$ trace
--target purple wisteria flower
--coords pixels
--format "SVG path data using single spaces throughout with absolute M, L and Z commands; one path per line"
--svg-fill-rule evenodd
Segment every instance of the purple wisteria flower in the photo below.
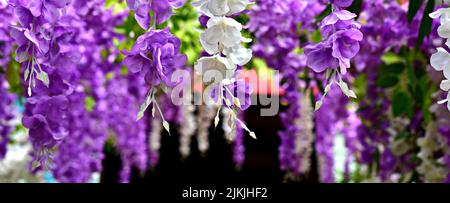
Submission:
M 0 75 L 0 106 L 3 108 L 0 108 L 0 159 L 2 159 L 5 155 L 7 151 L 7 145 L 10 139 L 9 140 L 9 135 L 13 128 L 9 123 L 15 116 L 15 113 L 14 102 L 16 98 L 14 94 L 9 93 L 9 85 L 6 80 L 6 78 L 2 75 Z
M 326 4 L 331 3 L 337 6 L 338 7 L 346 7 L 350 6 L 353 2 L 353 0 L 318 0 L 322 3 Z
M 154 19 L 156 24 L 161 24 L 168 20 L 172 15 L 173 11 L 171 10 L 179 8 L 185 4 L 186 0 L 126 0 L 127 4 L 130 9 L 135 10 L 135 18 L 139 24 L 142 28 L 147 30 L 150 26 L 152 19 L 150 15 L 151 10 L 154 14 Z
M 9 26 L 14 22 L 15 22 L 13 13 L 13 9 L 5 3 L 4 4 L 0 2 L 0 19 L 2 19 L 0 22 L 0 70 L 3 68 L 5 71 L 8 64 L 10 57 L 11 52 L 12 54 L 13 48 L 13 40 L 10 36 L 9 31 Z
M 175 70 L 184 66 L 186 62 L 187 58 L 185 55 L 179 53 L 181 43 L 179 39 L 171 34 L 168 28 L 163 30 L 152 30 L 139 37 L 130 52 L 124 51 L 125 56 L 124 63 L 133 73 L 140 73 L 144 75 L 147 83 L 153 86 L 158 86 L 161 82 L 168 86 L 175 86 L 177 83 L 170 80 L 170 76 Z
M 27 106 L 33 106 L 32 111 L 25 114 L 22 120 L 23 126 L 29 129 L 30 139 L 33 145 L 38 163 L 45 167 L 49 158 L 50 158 L 47 150 L 56 146 L 62 139 L 68 135 L 67 129 L 68 124 L 66 120 L 69 102 L 67 97 L 60 95 L 56 96 L 45 96 L 38 98 L 29 98 Z
M 223 99 L 222 103 L 231 108 L 233 106 L 241 109 L 242 110 L 246 110 L 250 106 L 251 102 L 251 98 L 250 96 L 252 92 L 252 88 L 249 83 L 241 79 L 237 79 L 239 80 L 230 81 L 230 83 L 222 85 L 223 84 L 215 84 L 211 89 L 211 97 L 217 104 L 220 97 Z M 219 88 L 222 88 L 222 95 L 219 95 Z
M 360 42 L 363 38 L 363 34 L 359 31 L 360 25 L 352 20 L 356 17 L 356 15 L 346 10 L 340 10 L 334 12 L 322 20 L 321 32 L 325 37 L 326 39 L 320 43 L 311 45 L 305 47 L 305 53 L 307 57 L 307 64 L 316 72 L 321 72 L 328 68 L 335 69 L 340 67 L 340 71 L 343 75 L 347 72 L 347 68 L 350 68 L 350 60 L 359 52 L 360 46 Z

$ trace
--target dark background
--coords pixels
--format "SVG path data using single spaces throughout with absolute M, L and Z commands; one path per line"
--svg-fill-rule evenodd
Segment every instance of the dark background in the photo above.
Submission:
M 276 183 L 296 181 L 307 182 L 317 182 L 316 164 L 314 152 L 312 156 L 312 169 L 310 173 L 295 180 L 286 180 L 284 172 L 279 169 L 278 150 L 280 142 L 277 132 L 284 128 L 278 116 L 270 117 L 263 117 L 259 116 L 261 106 L 251 106 L 244 113 L 246 125 L 255 132 L 258 138 L 256 141 L 245 133 L 245 161 L 242 167 L 237 169 L 232 159 L 232 145 L 227 142 L 220 127 L 215 128 L 211 125 L 209 131 L 209 138 L 210 146 L 206 154 L 202 155 L 197 148 L 197 141 L 193 135 L 191 146 L 191 153 L 187 159 L 182 160 L 178 150 L 178 136 L 177 132 L 172 132 L 172 136 L 168 136 L 166 132 L 163 133 L 161 139 L 160 160 L 158 165 L 154 168 L 149 169 L 146 174 L 141 174 L 135 168 L 132 173 L 131 183 L 173 182 L 182 183 Z M 101 175 L 101 182 L 108 183 L 116 183 L 119 179 L 119 172 L 121 168 L 121 161 L 119 156 L 113 148 L 105 148 L 106 157 L 103 161 L 103 171 Z M 281 111 L 287 109 L 282 107 Z

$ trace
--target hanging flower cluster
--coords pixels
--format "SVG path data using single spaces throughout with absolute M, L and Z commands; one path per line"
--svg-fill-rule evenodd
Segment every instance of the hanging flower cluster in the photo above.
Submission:
M 0 0 L 0 134 L 0 181 L 17 181 L 19 177 L 27 181 L 42 181 L 41 174 L 50 174 L 59 182 L 91 182 L 104 170 L 102 162 L 109 152 L 116 151 L 121 163 L 117 181 L 128 182 L 151 169 L 157 171 L 164 167 L 158 167 L 162 145 L 166 131 L 170 134 L 169 123 L 178 128 L 178 149 L 183 159 L 196 152 L 190 148 L 195 142 L 201 154 L 205 155 L 210 148 L 209 135 L 213 119 L 216 128 L 221 118 L 221 126 L 233 152 L 231 159 L 245 172 L 253 157 L 246 157 L 244 130 L 255 136 L 244 123 L 252 89 L 246 81 L 240 79 L 240 70 L 250 63 L 263 78 L 267 68 L 274 69 L 282 89 L 280 120 L 283 126 L 279 134 L 278 158 L 281 170 L 292 180 L 331 182 L 450 182 L 450 108 L 449 27 L 450 11 L 447 3 L 440 4 L 434 1 L 376 0 L 364 1 L 342 0 L 190 0 L 194 6 L 182 7 L 188 0 L 61 0 Z M 177 88 L 193 85 L 187 78 L 194 72 L 202 77 L 204 95 L 183 92 L 183 105 L 176 107 L 168 93 L 175 93 Z M 190 103 L 202 95 L 206 104 L 197 108 Z M 175 73 L 186 68 L 183 79 L 172 80 Z M 198 15 L 203 31 L 196 33 Z M 35 180 L 30 179 L 28 172 L 33 172 Z M 429 23 L 429 17 L 439 19 Z M 193 71 L 185 64 L 194 65 Z M 347 97 L 352 97 L 354 102 L 350 103 Z M 20 161 L 11 156 L 16 153 Z
M 363 35 L 360 30 L 360 24 L 354 21 L 356 15 L 346 10 L 339 8 L 342 6 L 348 6 L 353 1 L 333 1 L 331 14 L 322 20 L 320 30 L 323 37 L 323 41 L 317 44 L 310 45 L 305 47 L 305 54 L 307 58 L 307 65 L 316 72 L 322 72 L 327 69 L 331 70 L 329 75 L 327 76 L 330 81 L 325 90 L 324 98 L 331 84 L 336 82 L 346 96 L 356 98 L 355 93 L 351 90 L 349 88 L 346 82 L 344 82 L 341 75 L 345 75 L 350 67 L 350 60 L 359 52 L 360 46 L 360 42 L 363 38 Z M 316 104 L 316 109 L 319 109 L 323 101 L 321 98 Z
M 252 40 L 243 37 L 241 32 L 243 28 L 241 24 L 229 16 L 244 11 L 250 2 L 248 0 L 228 1 L 200 0 L 192 3 L 202 14 L 210 18 L 206 24 L 207 29 L 201 33 L 200 40 L 202 46 L 206 52 L 213 56 L 205 56 L 199 59 L 194 67 L 195 72 L 202 76 L 203 83 L 211 90 L 210 95 L 212 101 L 206 101 L 208 105 L 217 105 L 218 109 L 215 119 L 215 125 L 218 126 L 220 110 L 224 103 L 226 108 L 233 110 L 232 116 L 232 120 L 237 121 L 242 128 L 249 132 L 251 137 L 256 138 L 255 134 L 247 128 L 243 121 L 240 120 L 235 112 L 238 109 L 246 110 L 250 104 L 250 97 L 251 89 L 249 85 L 242 80 L 237 79 L 237 72 L 238 66 L 243 66 L 249 62 L 252 56 L 252 50 L 242 46 L 242 42 L 249 42 Z M 232 122 L 230 128 L 235 129 L 236 123 Z
M 438 71 L 443 71 L 445 78 L 440 84 L 440 88 L 444 91 L 448 92 L 447 98 L 438 102 L 440 104 L 447 103 L 447 107 L 450 111 L 450 102 L 448 102 L 450 99 L 450 65 L 449 63 L 450 59 L 450 55 L 446 49 L 447 48 L 439 47 L 436 53 L 432 55 L 430 61 L 433 68 Z M 440 37 L 447 39 L 445 45 L 450 48 L 450 41 L 449 43 L 450 35 L 450 8 L 442 8 L 430 14 L 430 17 L 434 19 L 440 18 L 440 25 L 437 30 Z
M 2 159 L 5 155 L 7 151 L 7 146 L 10 139 L 9 140 L 9 135 L 13 129 L 12 126 L 11 121 L 15 116 L 15 109 L 14 107 L 15 95 L 9 93 L 9 85 L 4 77 L 0 75 L 0 97 L 2 98 L 0 101 L 0 106 L 2 107 L 0 110 L 0 159 Z
M 299 92 L 300 89 L 305 87 L 298 76 L 299 73 L 303 71 L 306 64 L 306 58 L 297 52 L 298 48 L 304 46 L 300 41 L 300 32 L 312 33 L 314 29 L 314 23 L 311 23 L 310 19 L 319 14 L 324 9 L 323 5 L 314 2 L 290 0 L 268 0 L 258 2 L 249 12 L 250 19 L 248 25 L 250 31 L 255 35 L 256 41 L 252 46 L 255 56 L 263 58 L 268 65 L 272 68 L 280 71 L 281 76 L 281 80 L 285 81 L 282 86 L 286 93 L 282 98 L 284 102 L 289 104 L 289 108 L 284 112 L 280 112 L 280 117 L 286 129 L 279 132 L 281 143 L 279 147 L 279 152 L 280 168 L 296 175 L 303 174 L 309 171 L 309 155 L 312 151 L 312 147 L 311 143 L 314 138 L 310 131 L 313 126 L 309 105 L 304 104 L 309 98 Z M 301 29 L 298 28 L 301 23 Z M 308 34 L 305 37 L 310 38 Z
M 171 17 L 173 8 L 179 8 L 185 4 L 186 0 L 126 0 L 127 4 L 129 8 L 135 11 L 135 18 L 141 27 L 146 30 L 149 28 L 153 20 L 154 25 L 164 23 L 166 21 Z M 150 12 L 153 12 L 154 15 L 153 18 L 150 16 Z
M 71 45 L 73 41 L 73 28 L 70 23 L 70 18 L 64 11 L 71 1 L 42 1 L 10 1 L 9 4 L 14 10 L 15 17 L 18 21 L 20 25 L 11 25 L 10 35 L 18 45 L 16 53 L 16 61 L 22 64 L 23 81 L 26 82 L 28 99 L 23 120 L 23 125 L 29 129 L 30 139 L 33 145 L 36 160 L 34 168 L 41 166 L 46 167 L 50 158 L 50 149 L 60 142 L 68 133 L 67 126 L 67 114 L 69 106 L 69 102 L 67 96 L 71 93 L 71 89 L 69 82 L 71 75 L 70 71 L 75 65 L 74 61 L 77 60 L 77 53 Z
M 159 86 L 173 87 L 182 81 L 171 81 L 172 73 L 185 65 L 187 59 L 185 55 L 179 53 L 181 43 L 179 39 L 171 34 L 168 28 L 161 30 L 154 30 L 156 23 L 161 23 L 167 20 L 172 14 L 172 6 L 179 7 L 183 5 L 186 1 L 164 1 L 147 1 L 143 2 L 137 1 L 127 1 L 129 7 L 137 9 L 135 17 L 142 27 L 147 29 L 150 21 L 149 13 L 151 9 L 154 13 L 153 19 L 156 20 L 152 29 L 141 36 L 139 36 L 131 51 L 124 51 L 126 57 L 122 62 L 134 73 L 138 73 L 143 77 L 150 88 L 137 116 L 137 120 L 140 120 L 144 115 L 145 110 L 153 103 L 152 113 L 153 117 L 157 108 L 162 120 L 164 129 L 170 133 L 169 124 L 166 120 L 156 99 Z

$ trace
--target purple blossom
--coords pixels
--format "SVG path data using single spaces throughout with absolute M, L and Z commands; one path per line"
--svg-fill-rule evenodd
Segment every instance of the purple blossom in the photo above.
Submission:
M 316 72 L 321 72 L 328 68 L 335 69 L 339 67 L 342 74 L 345 74 L 350 66 L 350 61 L 359 51 L 360 47 L 359 43 L 363 38 L 363 34 L 359 31 L 360 25 L 354 22 L 353 19 L 357 16 L 345 10 L 339 10 L 332 13 L 322 21 L 321 32 L 325 39 L 321 43 L 305 46 L 305 53 L 307 57 L 307 65 Z
M 147 83 L 153 86 L 159 85 L 162 81 L 166 85 L 173 86 L 178 83 L 171 81 L 171 75 L 175 70 L 184 66 L 187 60 L 186 56 L 179 53 L 180 45 L 180 40 L 171 34 L 167 28 L 163 30 L 152 30 L 139 37 L 130 52 L 123 51 L 126 56 L 123 62 L 133 73 L 139 73 L 145 77 Z
M 13 129 L 13 127 L 9 122 L 15 117 L 15 113 L 14 102 L 16 98 L 13 94 L 9 93 L 9 85 L 3 75 L 0 75 L 0 106 L 3 108 L 0 108 L 0 159 L 2 159 L 5 155 L 7 151 L 7 145 L 9 141 L 9 135 Z
M 353 2 L 353 0 L 319 0 L 320 2 L 325 4 L 332 3 L 332 4 L 337 6 L 338 7 L 346 7 L 350 6 Z
M 168 20 L 172 15 L 173 12 L 172 9 L 179 8 L 185 4 L 186 0 L 149 0 L 151 1 L 145 0 L 126 0 L 127 4 L 130 9 L 135 10 L 135 18 L 140 26 L 144 29 L 147 30 L 150 26 L 152 19 L 150 16 L 150 11 L 153 11 L 154 15 L 153 17 L 157 24 L 161 24 Z

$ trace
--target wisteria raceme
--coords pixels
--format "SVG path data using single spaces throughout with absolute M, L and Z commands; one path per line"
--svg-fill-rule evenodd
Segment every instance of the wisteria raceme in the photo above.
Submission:
M 185 4 L 186 0 L 126 0 L 127 4 L 129 8 L 135 10 L 135 18 L 139 24 L 143 29 L 148 30 L 151 25 L 152 20 L 157 24 L 161 24 L 168 20 L 171 16 L 174 8 L 179 8 Z M 153 16 L 150 16 L 150 12 L 153 12 Z
M 120 182 L 128 182 L 131 174 L 132 168 L 136 167 L 140 172 L 144 172 L 147 168 L 148 164 L 148 157 L 147 136 L 145 123 L 146 119 L 136 122 L 134 118 L 138 104 L 138 98 L 129 95 L 128 82 L 127 78 L 116 78 L 107 85 L 107 92 L 109 92 L 105 102 L 100 104 L 102 109 L 107 111 L 108 125 L 114 134 L 116 145 L 121 156 L 122 164 L 122 169 L 120 173 Z M 130 78 L 132 81 L 138 79 L 134 78 Z M 127 112 L 123 110 L 127 108 Z
M 237 111 L 247 109 L 250 104 L 250 95 L 252 90 L 248 83 L 238 77 L 238 66 L 244 66 L 252 59 L 252 50 L 244 47 L 243 42 L 251 42 L 251 39 L 243 37 L 242 32 L 243 26 L 230 16 L 244 11 L 250 2 L 248 0 L 224 1 L 196 0 L 191 4 L 197 9 L 200 14 L 208 16 L 209 18 L 206 23 L 206 30 L 201 33 L 200 38 L 200 42 L 205 52 L 211 56 L 204 56 L 199 59 L 194 66 L 195 73 L 201 77 L 201 81 L 210 92 L 207 92 L 212 99 L 205 101 L 209 108 L 213 105 L 218 106 L 216 115 L 214 121 L 216 128 L 220 120 L 219 115 L 222 107 L 229 109 L 231 119 L 235 121 L 231 127 L 234 128 L 239 125 L 249 133 L 251 137 L 256 138 L 255 133 L 248 128 L 243 121 L 238 118 Z
M 358 22 L 364 22 L 361 28 L 361 32 L 365 35 L 361 43 L 361 50 L 359 54 L 355 56 L 355 65 L 358 70 L 374 67 L 382 63 L 381 57 L 386 51 L 390 50 L 399 51 L 400 47 L 408 41 L 409 35 L 404 35 L 404 30 L 409 30 L 406 13 L 402 6 L 395 2 L 386 3 L 380 0 L 370 2 L 364 2 L 362 5 L 362 9 Z M 393 12 L 388 13 L 386 11 L 388 10 Z
M 339 133 L 337 126 L 339 120 L 348 117 L 348 113 L 346 109 L 347 99 L 340 94 L 337 88 L 332 86 L 329 92 L 330 96 L 324 100 L 323 108 L 316 111 L 315 118 L 315 129 L 316 137 L 315 141 L 316 149 L 318 160 L 318 164 L 320 177 L 320 181 L 330 183 L 335 182 L 334 173 L 334 160 L 333 156 L 334 152 L 334 140 L 337 133 Z
M 215 115 L 216 110 L 209 106 L 204 105 L 206 106 L 199 106 L 198 111 L 197 121 L 198 125 L 196 136 L 197 140 L 197 145 L 198 149 L 201 153 L 205 154 L 209 148 L 209 136 L 208 138 L 209 132 L 209 127 L 210 127 Z
M 250 19 L 248 25 L 250 31 L 254 34 L 257 39 L 252 48 L 255 56 L 265 59 L 270 67 L 279 70 L 285 68 L 287 60 L 285 56 L 291 56 L 293 51 L 299 44 L 299 38 L 296 32 L 298 24 L 301 20 L 299 15 L 303 12 L 293 12 L 300 10 L 302 4 L 305 4 L 304 1 L 295 1 L 289 0 L 285 1 L 275 0 L 260 1 L 250 9 L 249 15 Z M 312 9 L 308 11 L 320 13 L 320 5 L 318 9 Z
M 30 181 L 43 182 L 52 176 L 56 182 L 83 183 L 109 180 L 111 146 L 120 158 L 114 164 L 121 164 L 114 175 L 122 182 L 165 176 L 166 161 L 156 168 L 165 154 L 161 154 L 163 135 L 180 136 L 166 141 L 177 144 L 183 166 L 174 168 L 188 171 L 196 153 L 190 148 L 195 137 L 201 155 L 206 155 L 216 139 L 213 129 L 220 123 L 232 152 L 227 151 L 235 165 L 240 179 L 250 173 L 253 178 L 260 174 L 254 166 L 256 157 L 263 166 L 277 156 L 283 180 L 322 182 L 450 182 L 450 54 L 449 7 L 445 1 L 365 0 L 109 0 L 0 0 L 0 181 L 15 182 Z M 281 100 L 269 104 L 273 107 L 282 107 L 273 118 L 279 117 L 282 125 L 274 139 L 279 142 L 278 151 L 266 157 L 256 153 L 255 146 L 267 146 L 266 131 L 249 145 L 244 130 L 255 140 L 256 134 L 246 126 L 245 122 L 256 117 L 255 112 L 261 105 L 244 114 L 255 98 L 264 106 L 261 96 L 267 93 Z M 266 78 L 280 86 L 265 93 L 263 86 Z M 247 73 L 246 69 L 256 69 L 258 82 L 242 76 Z M 176 94 L 180 86 L 190 91 Z M 266 127 L 276 127 L 275 122 L 269 122 Z M 179 95 L 183 104 L 175 104 Z M 183 77 L 174 78 L 179 72 L 183 72 Z M 257 120 L 254 128 L 261 128 Z
M 281 143 L 279 147 L 279 156 L 281 169 L 296 173 L 304 173 L 308 167 L 301 167 L 309 164 L 301 162 L 309 155 L 296 156 L 295 149 L 300 148 L 296 146 L 298 140 L 311 140 L 310 135 L 303 131 L 296 120 L 302 120 L 302 115 L 299 115 L 302 110 L 300 103 L 303 97 L 298 90 L 300 82 L 296 72 L 301 72 L 306 64 L 305 58 L 295 53 L 295 49 L 300 46 L 299 36 L 297 33 L 298 24 L 302 22 L 302 28 L 309 31 L 314 30 L 314 26 L 309 20 L 311 16 L 317 15 L 325 8 L 321 5 L 313 2 L 301 1 L 287 1 L 270 0 L 258 2 L 249 12 L 250 20 L 248 25 L 251 32 L 255 35 L 257 39 L 252 48 L 256 56 L 263 58 L 271 68 L 279 70 L 286 82 L 283 86 L 287 94 L 282 98 L 290 105 L 287 111 L 280 114 L 281 120 L 285 126 L 286 130 L 279 133 Z M 305 149 L 312 146 L 304 145 L 305 152 L 311 150 Z
M 350 6 L 353 2 L 353 0 L 319 0 L 320 2 L 325 3 L 325 4 L 330 3 L 337 6 L 338 7 L 346 7 Z
M 72 182 L 79 183 L 88 182 L 94 172 L 100 172 L 102 168 L 101 161 L 103 158 L 103 146 L 106 139 L 106 133 L 103 129 L 107 128 L 106 123 L 98 118 L 96 118 L 94 113 L 88 112 L 85 106 L 86 95 L 81 92 L 77 92 L 69 96 L 71 112 L 68 121 L 71 123 L 69 127 L 69 134 L 62 143 L 58 146 L 58 150 L 55 154 L 54 162 L 55 166 L 53 172 L 56 179 L 61 182 Z
M 448 65 L 448 60 L 450 59 L 450 55 L 445 48 L 439 47 L 437 49 L 437 53 L 433 54 L 430 59 L 431 66 L 437 71 L 442 71 L 444 75 L 445 79 L 441 81 L 440 88 L 444 91 L 449 92 L 448 96 L 443 100 L 438 103 L 447 103 L 447 107 L 450 111 L 450 102 L 448 102 L 450 98 L 450 68 Z M 430 14 L 430 17 L 435 18 L 440 18 L 440 25 L 437 30 L 440 37 L 447 39 L 445 44 L 448 49 L 449 43 L 450 33 L 448 29 L 448 16 L 450 13 L 450 8 L 442 8 Z
M 360 25 L 352 20 L 356 17 L 356 15 L 346 10 L 338 10 L 334 11 L 322 21 L 321 32 L 325 39 L 323 42 L 311 46 L 305 47 L 305 53 L 308 58 L 307 65 L 317 72 L 322 72 L 327 68 L 331 68 L 335 69 L 339 67 L 340 73 L 345 74 L 350 66 L 350 61 L 358 52 L 360 48 L 359 42 L 363 39 L 363 34 L 359 31 Z
M 180 40 L 171 34 L 168 29 L 160 30 L 150 31 L 139 37 L 136 44 L 135 44 L 130 52 L 124 52 L 128 56 L 124 59 L 124 63 L 129 67 L 131 72 L 135 73 L 139 73 L 145 77 L 146 81 L 149 85 L 156 86 L 162 83 L 168 86 L 173 86 L 177 83 L 172 82 L 170 76 L 178 68 L 183 67 L 186 61 L 186 55 L 179 54 L 180 44 Z
M 374 155 L 378 149 L 379 144 L 388 142 L 390 136 L 386 129 L 390 127 L 387 116 L 378 109 L 388 108 L 390 104 L 382 88 L 377 87 L 376 82 L 379 77 L 377 71 L 371 70 L 382 64 L 381 57 L 387 50 L 398 51 L 403 44 L 408 40 L 407 36 L 403 35 L 404 30 L 408 30 L 408 24 L 406 16 L 406 11 L 396 2 L 373 1 L 363 3 L 359 21 L 364 22 L 361 28 L 361 32 L 365 35 L 361 45 L 361 51 L 355 58 L 355 63 L 357 70 L 366 72 L 367 78 L 367 90 L 366 97 L 360 103 L 360 110 L 358 114 L 361 118 L 361 124 L 356 128 L 358 144 L 362 146 L 358 148 L 355 153 L 360 155 L 360 158 L 356 161 L 363 164 L 370 164 L 379 160 L 374 160 Z M 382 158 L 388 157 L 386 152 Z
M 241 126 L 236 126 L 235 135 L 232 145 L 233 145 L 233 160 L 236 165 L 238 168 L 243 166 L 245 159 L 245 147 L 244 142 L 245 138 L 244 135 L 244 131 Z M 240 118 L 241 120 L 243 116 L 239 116 Z
M 10 23 L 14 22 L 14 15 L 12 10 L 9 5 L 5 2 L 1 1 L 3 2 L 0 2 L 0 18 L 3 19 L 0 23 L 0 65 L 1 69 L 6 70 L 7 67 L 10 60 L 10 56 L 13 51 L 12 41 L 13 41 L 9 33 L 9 29 Z
M 2 107 L 0 110 L 0 159 L 2 159 L 5 155 L 7 151 L 7 146 L 9 142 L 9 135 L 13 128 L 12 124 L 10 122 L 15 116 L 15 111 L 16 111 L 14 107 L 15 95 L 9 92 L 9 85 L 4 77 L 5 76 L 0 75 L 0 106 Z
M 344 136 L 346 149 L 344 169 L 344 181 L 347 181 L 351 179 L 351 164 L 356 161 L 355 154 L 357 154 L 362 147 L 358 139 L 358 128 L 361 124 L 361 120 L 358 116 L 356 112 L 356 107 L 351 106 L 346 119 L 341 121 L 336 124 L 336 126 L 343 135 Z
M 74 26 L 74 37 L 76 42 L 72 45 L 75 50 L 79 51 L 80 59 L 76 69 L 73 69 L 73 77 L 71 77 L 71 83 L 76 85 L 74 94 L 68 96 L 69 100 L 70 110 L 68 114 L 68 119 L 71 124 L 69 127 L 69 137 L 59 145 L 58 150 L 55 154 L 53 173 L 56 179 L 61 182 L 86 182 L 90 180 L 94 172 L 100 172 L 102 169 L 101 162 L 104 156 L 103 151 L 103 147 L 106 141 L 108 132 L 103 129 L 108 129 L 107 123 L 108 119 L 105 115 L 107 110 L 99 105 L 95 105 L 95 102 L 101 104 L 105 96 L 103 85 L 105 82 L 104 78 L 107 72 L 115 69 L 110 59 L 115 53 L 104 59 L 100 58 L 102 50 L 111 50 L 113 47 L 112 40 L 106 38 L 113 37 L 121 38 L 113 29 L 123 17 L 119 14 L 113 18 L 112 11 L 104 9 L 101 1 L 92 1 L 86 5 L 76 0 L 66 11 L 71 16 L 66 16 L 67 22 Z M 102 35 L 94 38 L 82 33 L 95 31 L 102 31 Z M 87 89 L 80 83 L 89 84 L 92 95 L 86 95 Z M 90 106 L 86 107 L 86 102 L 91 102 Z M 100 21 L 97 20 L 101 17 Z

